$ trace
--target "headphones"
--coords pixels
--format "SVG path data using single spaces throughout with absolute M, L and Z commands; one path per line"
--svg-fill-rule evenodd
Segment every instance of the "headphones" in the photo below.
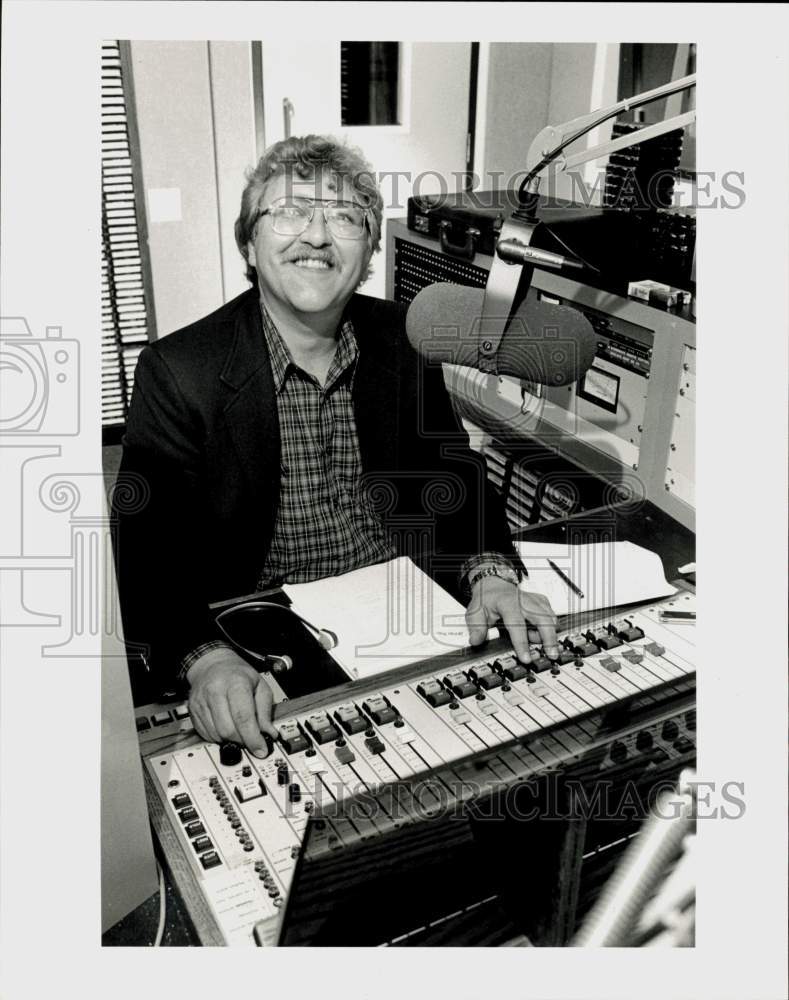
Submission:
M 228 641 L 239 650 L 262 664 L 265 669 L 277 674 L 292 669 L 293 660 L 288 655 L 262 654 L 243 646 L 229 634 L 220 621 L 236 611 L 277 609 L 293 616 L 313 634 L 321 648 L 326 651 L 333 649 L 338 645 L 338 637 L 332 630 L 318 628 L 294 611 L 291 607 L 274 602 L 262 601 L 248 601 L 222 610 L 215 618 L 216 625 Z

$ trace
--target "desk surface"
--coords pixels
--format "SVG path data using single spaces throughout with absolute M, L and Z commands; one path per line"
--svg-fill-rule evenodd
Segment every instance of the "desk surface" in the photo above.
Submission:
M 522 529 L 514 534 L 515 539 L 546 542 L 593 540 L 585 537 L 589 533 L 608 530 L 611 541 L 629 541 L 657 553 L 662 561 L 666 579 L 673 580 L 680 576 L 679 567 L 695 560 L 695 534 L 647 500 L 634 504 L 583 512 L 564 519 L 549 522 Z M 682 580 L 695 586 L 695 575 L 685 575 Z

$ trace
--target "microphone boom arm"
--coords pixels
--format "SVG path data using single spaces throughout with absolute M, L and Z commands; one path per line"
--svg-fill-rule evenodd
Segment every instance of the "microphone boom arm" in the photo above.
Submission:
M 540 132 L 531 144 L 527 156 L 527 174 L 519 189 L 520 208 L 503 224 L 486 285 L 478 341 L 478 366 L 481 371 L 496 374 L 496 355 L 508 323 L 512 306 L 522 278 L 526 283 L 524 290 L 528 290 L 534 263 L 543 263 L 528 254 L 528 249 L 540 224 L 535 215 L 540 180 L 552 163 L 558 171 L 564 171 L 607 154 L 635 145 L 692 123 L 697 118 L 695 109 L 643 128 L 635 132 L 566 156 L 562 154 L 566 147 L 604 122 L 624 112 L 696 86 L 696 74 L 691 74 L 648 91 L 623 100 L 607 108 L 594 111 L 557 126 L 548 126 Z M 518 255 L 518 248 L 526 251 Z
M 526 192 L 536 196 L 540 178 L 551 164 L 556 161 L 556 169 L 563 171 L 615 151 L 635 145 L 692 123 L 697 118 L 695 109 L 643 128 L 634 133 L 583 150 L 566 157 L 562 155 L 565 148 L 598 126 L 622 113 L 689 89 L 696 85 L 696 73 L 618 102 L 606 108 L 591 112 L 559 125 L 548 126 L 540 132 L 530 145 L 526 160 L 528 173 L 521 185 L 520 193 Z

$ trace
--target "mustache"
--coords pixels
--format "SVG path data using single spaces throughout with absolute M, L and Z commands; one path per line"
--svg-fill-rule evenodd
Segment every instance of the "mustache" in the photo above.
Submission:
M 327 251 L 311 250 L 292 250 L 286 257 L 286 262 L 294 262 L 300 260 L 315 260 L 327 263 L 331 266 L 336 266 L 335 255 Z

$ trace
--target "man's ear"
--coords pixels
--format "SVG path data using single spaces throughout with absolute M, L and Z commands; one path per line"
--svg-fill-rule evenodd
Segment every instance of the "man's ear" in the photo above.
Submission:
M 256 255 L 255 250 L 254 243 L 250 241 L 247 243 L 246 252 L 246 257 L 247 263 L 250 267 L 255 268 L 256 266 Z

